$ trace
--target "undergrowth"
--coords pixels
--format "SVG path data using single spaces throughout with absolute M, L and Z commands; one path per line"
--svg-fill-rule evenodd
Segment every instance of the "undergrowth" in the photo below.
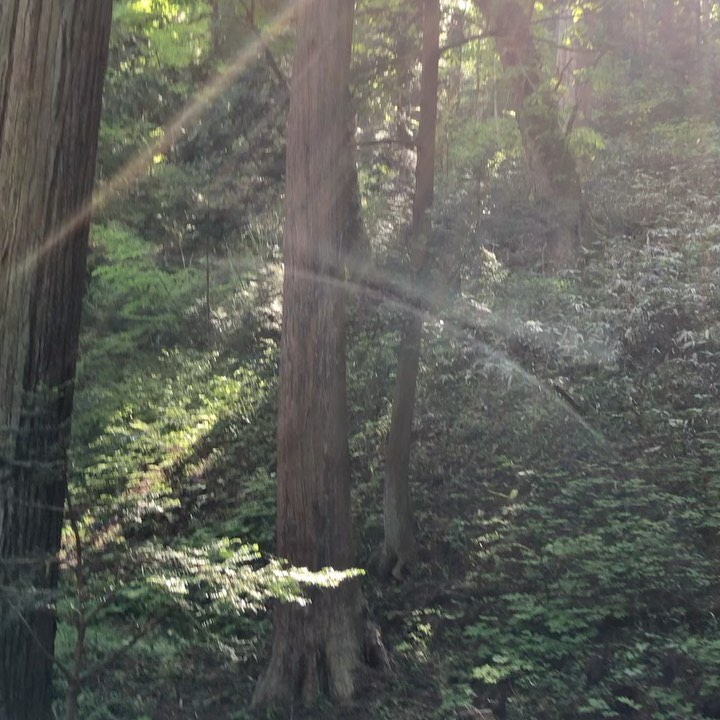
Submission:
M 527 216 L 503 215 L 510 203 L 507 176 L 489 184 L 486 222 L 471 226 L 472 242 L 484 244 L 483 268 L 471 266 L 426 325 L 410 468 L 420 554 L 406 585 L 383 585 L 372 571 L 382 536 L 382 479 L 399 322 L 393 309 L 352 301 L 348 351 L 350 438 L 359 562 L 368 569 L 364 591 L 394 660 L 390 678 L 369 680 L 365 697 L 343 709 L 314 708 L 307 717 L 448 718 L 486 707 L 507 720 L 607 719 L 704 720 L 720 716 L 720 643 L 717 639 L 718 596 L 720 334 L 718 280 L 720 237 L 713 192 L 720 170 L 713 127 L 696 122 L 659 126 L 646 137 L 597 144 L 587 193 L 596 233 L 585 242 L 582 266 L 555 279 L 516 265 L 532 230 Z M 249 718 L 249 700 L 267 650 L 269 623 L 264 611 L 269 595 L 297 593 L 297 576 L 289 580 L 273 562 L 275 445 L 280 272 L 270 263 L 244 260 L 237 246 L 204 258 L 168 255 L 161 243 L 150 243 L 135 216 L 107 218 L 95 228 L 73 433 L 72 498 L 79 515 L 88 581 L 82 600 L 91 619 L 86 640 L 86 673 L 80 700 L 82 718 Z M 70 536 L 66 537 L 57 657 L 67 664 L 77 648 L 78 594 Z M 683 163 L 697 138 L 702 137 L 704 152 Z M 211 308 L 207 307 L 208 266 L 211 273 Z

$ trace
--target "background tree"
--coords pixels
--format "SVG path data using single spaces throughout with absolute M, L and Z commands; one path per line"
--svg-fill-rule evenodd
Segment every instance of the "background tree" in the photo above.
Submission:
M 554 227 L 548 236 L 545 260 L 550 266 L 563 267 L 573 263 L 579 244 L 582 227 L 582 191 L 576 164 L 559 120 L 558 99 L 550 82 L 543 71 L 542 57 L 533 35 L 535 3 L 516 0 L 477 0 L 477 5 L 487 22 L 487 33 L 492 35 L 508 82 L 510 103 L 518 124 L 526 159 L 532 201 L 542 208 Z
M 346 397 L 344 251 L 351 222 L 352 173 L 348 116 L 348 95 L 354 2 L 350 0 L 308 0 L 297 7 L 298 25 L 288 132 L 286 225 L 278 426 L 277 553 L 294 564 L 316 570 L 328 567 L 348 569 L 352 562 L 348 436 Z M 333 591 L 313 592 L 310 606 L 284 604 L 275 608 L 272 654 L 268 668 L 256 691 L 255 703 L 287 702 L 297 696 L 307 703 L 323 693 L 345 700 L 353 694 L 362 657 L 362 618 L 359 585 L 349 580 Z
M 420 113 L 417 141 L 417 158 L 410 244 L 410 261 L 416 287 L 410 294 L 419 296 L 410 300 L 411 307 L 405 314 L 398 353 L 398 370 L 387 449 L 384 491 L 384 527 L 385 531 L 383 569 L 400 579 L 406 566 L 412 559 L 415 541 L 409 489 L 409 469 L 413 416 L 423 328 L 423 295 L 430 292 L 427 281 L 430 262 L 432 226 L 430 212 L 433 201 L 437 115 L 439 47 L 441 13 L 438 0 L 425 0 L 423 4 L 423 38 Z
M 9 720 L 44 720 L 50 717 L 51 675 L 56 621 L 52 610 L 58 577 L 57 562 L 67 481 L 66 462 L 89 224 L 89 214 L 111 14 L 111 0 L 76 0 L 60 3 L 18 0 L 3 4 L 0 16 L 0 196 L 4 210 L 0 217 L 0 577 L 0 717 Z

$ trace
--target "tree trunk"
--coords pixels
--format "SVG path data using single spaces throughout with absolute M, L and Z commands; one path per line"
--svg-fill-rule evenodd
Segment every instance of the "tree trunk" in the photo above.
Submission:
M 400 579 L 406 567 L 413 560 L 415 541 L 409 491 L 409 466 L 412 425 L 424 318 L 416 307 L 407 313 L 400 343 L 397 384 L 394 399 L 387 450 L 384 491 L 384 546 L 381 571 Z M 431 228 L 430 210 L 433 200 L 437 115 L 440 14 L 439 0 L 424 0 L 420 119 L 418 130 L 416 184 L 413 206 L 413 218 L 411 256 L 416 282 L 420 282 L 428 263 Z
M 534 3 L 515 0 L 475 0 L 484 16 L 489 30 L 495 37 L 496 48 L 509 83 L 511 106 L 515 113 L 524 149 L 531 187 L 531 199 L 542 208 L 554 225 L 544 253 L 544 261 L 552 268 L 560 268 L 572 265 L 576 256 L 582 228 L 582 192 L 574 158 L 570 151 L 559 120 L 557 96 L 547 83 L 543 83 L 540 54 L 533 39 L 531 20 Z
M 52 603 L 57 581 L 57 563 L 67 479 L 65 469 L 89 225 L 89 202 L 92 191 L 104 72 L 106 64 L 112 0 L 5 0 L 0 8 L 0 280 L 0 589 L 0 720 L 45 720 L 51 717 L 51 678 L 55 625 Z
M 384 546 L 381 561 L 381 575 L 391 575 L 401 581 L 404 573 L 414 558 L 415 550 L 414 522 L 411 508 L 409 484 L 409 466 L 413 417 L 423 328 L 423 320 L 420 315 L 409 313 L 405 320 L 398 352 L 398 372 L 392 408 L 391 425 L 387 446 L 384 491 Z
M 293 564 L 316 570 L 329 566 L 346 570 L 352 562 L 348 430 L 346 399 L 344 248 L 350 221 L 351 176 L 348 125 L 348 92 L 354 0 L 305 0 L 298 5 L 298 32 L 288 125 L 286 224 L 278 431 L 277 552 Z M 256 691 L 254 704 L 291 704 L 296 700 L 308 703 L 320 694 L 343 700 L 353 695 L 362 658 L 362 620 L 360 586 L 354 581 L 345 581 L 338 589 L 311 592 L 311 605 L 281 604 L 275 609 L 272 653 L 269 666 Z

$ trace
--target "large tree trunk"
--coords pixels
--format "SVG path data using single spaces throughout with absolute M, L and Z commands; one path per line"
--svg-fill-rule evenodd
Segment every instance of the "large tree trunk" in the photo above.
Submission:
M 0 5 L 0 278 L 0 720 L 46 720 L 51 717 L 51 677 L 55 630 L 52 597 L 57 581 L 57 562 L 66 489 L 65 454 L 69 427 L 89 224 L 88 204 L 91 196 L 111 12 L 111 0 L 4 0 Z
M 304 0 L 298 4 L 298 34 L 288 127 L 285 257 L 278 432 L 277 551 L 295 565 L 317 570 L 329 566 L 339 569 L 349 568 L 352 560 L 348 432 L 346 397 L 344 247 L 351 222 L 349 215 L 352 186 L 347 111 L 354 0 Z M 362 658 L 362 621 L 360 588 L 355 581 L 346 581 L 338 589 L 311 592 L 311 605 L 281 604 L 275 609 L 272 653 L 269 666 L 256 691 L 255 704 L 290 704 L 296 699 L 307 703 L 322 693 L 341 700 L 353 695 Z
M 515 113 L 524 149 L 531 187 L 531 199 L 545 210 L 546 217 L 555 225 L 550 235 L 545 253 L 545 262 L 552 268 L 560 268 L 572 265 L 576 257 L 582 228 L 582 192 L 574 158 L 568 147 L 567 140 L 559 121 L 557 97 L 553 89 L 543 82 L 540 54 L 534 42 L 531 20 L 534 2 L 514 0 L 475 0 L 485 18 L 489 32 L 495 36 L 496 47 L 509 84 L 511 106 Z
M 407 312 L 400 343 L 397 383 L 393 405 L 387 450 L 384 491 L 384 544 L 382 570 L 400 579 L 406 566 L 412 561 L 415 543 L 414 530 L 409 493 L 409 465 L 412 427 L 423 325 L 423 319 L 418 307 Z M 420 283 L 428 262 L 431 228 L 430 210 L 433 202 L 437 116 L 440 11 L 439 0 L 424 0 L 420 119 L 418 130 L 416 184 L 413 207 L 411 258 L 416 281 Z

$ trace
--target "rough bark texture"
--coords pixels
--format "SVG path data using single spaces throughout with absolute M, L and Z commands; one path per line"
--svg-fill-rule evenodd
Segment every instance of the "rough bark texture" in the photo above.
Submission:
M 409 467 L 411 436 L 423 325 L 423 319 L 419 309 L 409 313 L 404 326 L 399 352 L 398 374 L 387 449 L 384 491 L 384 547 L 381 570 L 399 579 L 413 558 L 415 542 L 409 491 Z M 439 0 L 424 0 L 423 23 L 423 51 L 421 81 L 421 98 L 417 148 L 416 185 L 413 206 L 411 259 L 417 281 L 424 274 L 428 261 L 431 228 L 430 211 L 433 202 L 436 138 L 440 16 Z
M 50 717 L 51 679 L 55 624 L 51 600 L 57 580 L 56 554 L 59 548 L 66 485 L 65 450 L 69 427 L 89 224 L 87 206 L 91 195 L 111 13 L 111 0 L 4 0 L 0 5 L 0 271 L 0 720 L 45 720 Z
M 349 568 L 352 558 L 345 346 L 344 246 L 349 226 L 351 175 L 347 112 L 354 0 L 302 0 L 298 6 L 298 37 L 293 76 L 288 127 L 285 266 L 278 425 L 277 551 L 295 565 L 317 570 L 329 566 L 339 569 Z M 272 653 L 269 666 L 256 691 L 255 704 L 291 704 L 297 700 L 306 703 L 323 694 L 338 699 L 348 699 L 354 692 L 361 662 L 363 628 L 359 585 L 346 581 L 338 589 L 312 592 L 312 604 L 306 607 L 283 603 L 275 609 Z
M 541 58 L 533 38 L 531 21 L 534 3 L 530 1 L 508 0 L 475 0 L 485 18 L 489 32 L 495 36 L 496 47 L 509 84 L 511 106 L 515 113 L 524 148 L 531 186 L 531 199 L 542 208 L 555 227 L 549 238 L 544 256 L 546 264 L 555 269 L 572 265 L 576 256 L 582 228 L 582 192 L 574 158 L 571 153 L 559 121 L 557 95 L 542 81 Z

